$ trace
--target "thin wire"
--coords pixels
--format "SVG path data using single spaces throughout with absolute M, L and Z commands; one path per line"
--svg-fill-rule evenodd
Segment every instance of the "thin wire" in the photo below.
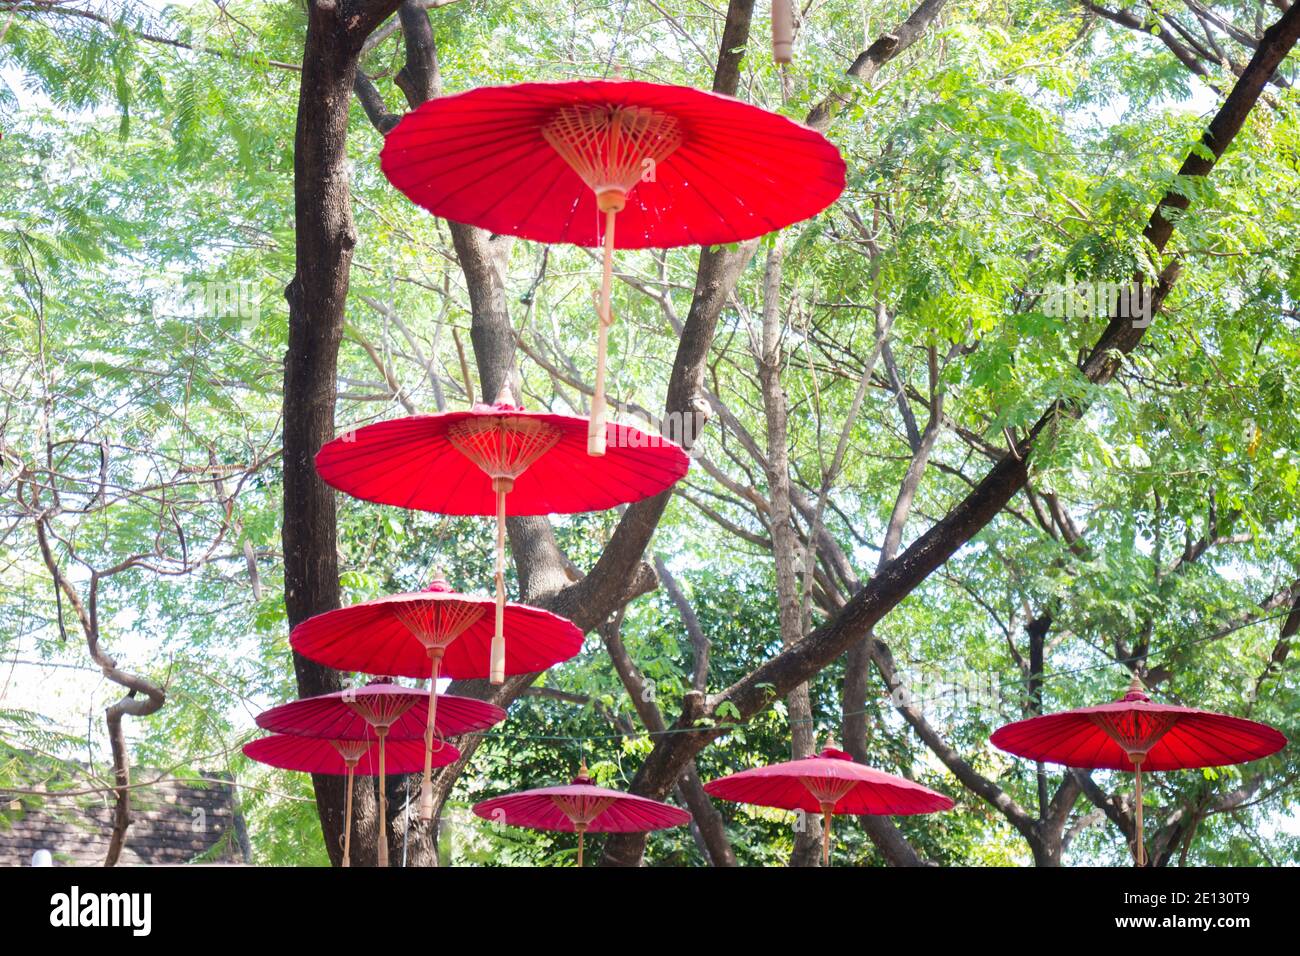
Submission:
M 638 730 L 600 734 L 569 735 L 555 734 L 530 735 L 495 732 L 479 732 L 462 735 L 481 739 L 526 740 L 579 743 L 585 745 L 585 741 L 651 738 L 681 734 L 703 733 L 724 736 L 735 730 L 747 728 L 746 722 L 689 728 L 668 728 L 662 731 Z M 1087 665 L 989 685 L 989 690 L 1025 685 L 1035 680 L 1042 683 L 1113 666 L 1134 663 L 1143 659 L 1139 656 L 1109 660 L 1098 664 Z M 949 692 L 927 697 L 907 699 L 911 706 L 957 696 Z M 1207 635 L 1175 646 L 1170 650 L 1178 650 L 1195 644 L 1217 639 L 1218 635 Z M 839 717 L 872 715 L 876 708 L 865 708 L 860 710 L 842 712 Z M 789 725 L 816 724 L 817 718 L 786 718 Z M 1251 622 L 1257 624 L 1285 616 L 1282 611 Z M 888 698 L 893 695 L 888 693 L 880 696 Z M 931 666 L 928 661 L 922 666 Z
M 616 50 L 622 33 L 627 12 L 630 4 L 630 0 L 624 0 L 614 36 L 611 42 L 610 50 L 605 67 L 603 77 L 607 79 L 612 66 Z

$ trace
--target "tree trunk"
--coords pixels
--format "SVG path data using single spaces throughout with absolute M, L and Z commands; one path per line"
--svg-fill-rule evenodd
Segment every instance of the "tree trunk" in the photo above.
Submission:
M 769 250 L 766 266 L 762 322 L 756 358 L 765 414 L 767 453 L 766 458 L 770 525 L 778 607 L 778 625 L 784 647 L 794 646 L 803 639 L 803 615 L 796 563 L 801 547 L 792 521 L 790 497 L 790 467 L 787 400 L 781 384 L 782 351 L 780 341 L 784 310 L 781 296 L 784 256 L 783 240 L 778 236 Z M 791 759 L 810 757 L 815 749 L 813 715 L 807 682 L 794 687 L 786 696 L 791 742 Z M 799 867 L 820 866 L 821 820 L 814 814 L 801 814 L 789 865 Z
M 360 47 L 364 37 L 397 3 L 319 5 L 310 3 L 295 138 L 295 230 L 296 273 L 285 291 L 289 306 L 289 338 L 285 364 L 283 419 L 283 541 L 286 606 L 289 626 L 339 606 L 335 496 L 316 474 L 313 458 L 323 443 L 334 438 L 337 354 L 343 328 L 349 269 L 356 238 L 351 212 L 346 160 L 346 137 L 353 81 Z M 312 776 L 326 848 L 334 865 L 340 865 L 343 830 L 344 777 L 331 775 Z M 366 865 L 376 860 L 374 787 L 357 787 L 351 848 L 354 864 Z M 304 697 L 341 689 L 339 673 L 294 654 L 298 693 Z

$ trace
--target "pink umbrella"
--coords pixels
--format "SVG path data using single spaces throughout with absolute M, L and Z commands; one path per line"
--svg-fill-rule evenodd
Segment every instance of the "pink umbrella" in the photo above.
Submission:
M 504 385 L 494 405 L 475 404 L 469 411 L 410 416 L 376 423 L 347 433 L 324 445 L 315 458 L 318 473 L 327 484 L 362 500 L 443 514 L 496 516 L 496 614 L 489 680 L 495 685 L 504 681 L 505 540 L 507 515 L 535 515 L 603 510 L 662 493 L 688 472 L 689 459 L 672 441 L 612 422 L 604 426 L 610 445 L 607 455 L 595 460 L 586 455 L 587 419 L 525 410 L 513 403 L 509 387 Z
M 844 191 L 846 166 L 837 149 L 816 131 L 730 97 L 684 87 L 634 81 L 584 80 L 481 88 L 426 101 L 388 133 L 380 158 L 382 171 L 399 190 L 435 215 L 497 232 L 548 243 L 562 242 L 603 247 L 596 372 L 588 446 L 591 456 L 603 455 L 606 445 L 604 386 L 615 248 L 708 246 L 752 239 L 820 213 Z M 780 10 L 773 23 L 776 55 L 788 52 L 789 17 L 782 25 Z
M 285 735 L 273 735 L 248 742 L 242 749 L 245 755 L 254 760 L 277 768 L 302 772 L 347 775 L 346 788 L 343 866 L 350 867 L 350 842 L 355 772 L 374 777 L 380 773 L 379 749 L 375 741 L 330 739 Z M 396 773 L 417 773 L 426 758 L 423 743 L 413 740 L 392 740 L 387 743 L 386 768 Z M 437 766 L 449 765 L 459 759 L 460 751 L 450 744 L 443 744 L 432 757 Z M 380 842 L 384 838 L 381 827 Z
M 380 820 L 387 821 L 385 788 L 387 739 L 424 740 L 427 721 L 427 698 L 424 692 L 399 686 L 386 679 L 379 679 L 364 686 L 295 701 L 268 710 L 255 719 L 259 727 L 276 733 L 332 739 L 365 741 L 378 740 Z M 505 719 L 505 711 L 484 701 L 443 694 L 435 726 L 436 731 L 445 736 L 453 736 L 489 727 Z M 388 866 L 387 841 L 379 841 L 379 865 Z
M 689 822 L 691 814 L 668 804 L 593 785 L 584 761 L 578 775 L 569 785 L 534 789 L 501 796 L 477 803 L 472 809 L 477 816 L 496 822 L 532 829 L 578 833 L 578 867 L 583 865 L 583 839 L 586 832 L 641 832 L 675 827 Z
M 431 757 L 437 709 L 436 683 L 440 675 L 461 679 L 490 677 L 490 649 L 493 637 L 492 597 L 458 594 L 439 576 L 422 592 L 390 595 L 315 616 L 295 627 L 291 636 L 292 648 L 306 657 L 339 670 L 390 674 L 418 678 L 430 676 L 426 746 Z M 503 610 L 503 635 L 508 635 L 503 674 L 533 673 L 574 656 L 582 646 L 582 633 L 571 622 L 547 611 L 507 601 Z M 430 761 L 424 769 L 420 806 L 421 820 L 431 820 L 433 807 Z
M 1187 769 L 1243 763 L 1271 755 L 1286 745 L 1287 738 L 1271 726 L 1233 716 L 1150 702 L 1139 677 L 1134 675 L 1126 695 L 1118 701 L 1064 712 L 1038 716 L 1000 727 L 989 740 L 1002 750 L 1025 758 L 1074 767 L 1130 771 L 1135 773 L 1135 863 L 1142 867 L 1146 861 L 1143 831 L 1142 771 Z
M 828 746 L 815 756 L 744 771 L 704 784 L 707 793 L 725 800 L 823 815 L 822 855 L 824 864 L 829 863 L 829 841 L 833 814 L 875 815 L 907 815 L 947 811 L 955 805 L 951 799 L 912 781 L 858 764 L 846 753 Z

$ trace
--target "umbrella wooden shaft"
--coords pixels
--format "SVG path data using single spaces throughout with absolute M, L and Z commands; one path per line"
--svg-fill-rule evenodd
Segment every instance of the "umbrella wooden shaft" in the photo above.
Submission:
M 823 866 L 829 866 L 829 852 L 833 815 L 833 805 L 822 804 L 823 823 L 822 834 L 822 862 Z
M 611 207 L 605 211 L 605 224 L 600 294 L 598 310 L 598 339 L 596 375 L 588 435 L 588 454 L 592 456 L 604 456 L 606 449 L 606 430 L 607 410 L 605 396 L 608 337 L 608 332 L 613 320 L 611 303 L 613 254 L 617 209 Z
M 778 64 L 792 63 L 793 23 L 793 7 L 792 0 L 772 0 L 771 15 L 773 61 Z
M 490 653 L 490 684 L 499 685 L 504 682 L 505 656 L 504 621 L 505 589 L 505 540 L 506 536 L 505 511 L 506 492 L 510 489 L 497 478 L 494 482 L 497 502 L 497 516 L 495 570 L 496 601 L 495 608 L 495 624 Z
M 377 841 L 378 863 L 380 867 L 387 868 L 389 864 L 388 856 L 387 833 L 386 777 L 385 744 L 387 733 L 387 727 L 376 727 L 379 745 L 379 794 L 378 837 Z
M 419 810 L 420 820 L 427 822 L 433 818 L 433 802 L 431 777 L 433 745 L 436 730 L 437 684 L 444 648 L 434 647 L 428 651 L 431 662 L 431 673 L 428 710 L 425 739 L 425 758 Z
M 578 842 L 577 865 L 579 868 L 583 867 L 584 853 L 584 837 L 586 830 L 586 824 L 576 824 L 575 829 L 578 835 Z
M 346 764 L 345 824 L 343 840 L 343 855 L 342 866 L 346 868 L 350 867 L 350 849 L 351 827 L 355 776 L 356 760 L 348 760 Z
M 1137 866 L 1141 867 L 1146 865 L 1146 858 L 1144 840 L 1143 817 L 1142 759 L 1133 760 L 1135 767 L 1135 808 L 1136 838 L 1135 855 Z

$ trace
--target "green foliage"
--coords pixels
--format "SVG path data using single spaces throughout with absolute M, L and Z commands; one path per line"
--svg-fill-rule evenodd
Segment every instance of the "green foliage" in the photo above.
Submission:
M 1033 813 L 1037 804 L 1035 769 L 989 748 L 988 733 L 1029 711 L 1024 629 L 1029 618 L 1053 615 L 1042 705 L 1048 710 L 1107 700 L 1123 687 L 1133 657 L 1168 674 L 1161 696 L 1267 720 L 1296 736 L 1295 656 L 1270 664 L 1300 565 L 1300 334 L 1300 176 L 1296 94 L 1274 88 L 1208 181 L 1177 179 L 1182 158 L 1197 147 L 1212 94 L 1151 37 L 1088 20 L 1068 1 L 953 4 L 926 37 L 865 86 L 840 78 L 864 39 L 905 18 L 910 3 L 816 4 L 785 82 L 768 60 L 757 21 L 741 77 L 744 98 L 800 119 L 834 89 L 847 97 L 828 133 L 849 161 L 849 189 L 828 214 L 785 230 L 785 367 L 795 485 L 814 501 L 877 333 L 877 310 L 891 317 L 889 363 L 876 366 L 825 511 L 826 528 L 866 579 L 911 455 L 896 390 L 924 425 L 933 352 L 946 423 L 914 505 L 904 544 L 942 516 L 1054 400 L 1087 402 L 1081 422 L 1043 435 L 1031 463 L 1031 488 L 880 624 L 902 674 L 949 746 Z M 167 705 L 127 727 L 137 765 L 236 773 L 257 864 L 325 864 L 309 779 L 249 764 L 238 752 L 260 708 L 295 695 L 281 594 L 279 437 L 287 286 L 293 271 L 293 134 L 304 22 L 300 3 L 125 4 L 110 26 L 53 9 L 18 13 L 0 46 L 0 655 L 19 703 L 0 694 L 0 790 L 32 787 L 89 752 L 103 764 L 102 712 L 120 690 L 97 680 L 73 612 L 54 592 L 16 476 L 23 467 L 49 472 L 41 506 L 60 493 L 55 556 L 78 588 L 98 569 L 139 554 L 143 566 L 103 580 L 99 596 L 106 650 L 167 690 Z M 467 401 L 457 344 L 469 350 L 469 301 L 446 228 L 389 188 L 375 162 L 381 139 L 357 106 L 348 135 L 357 237 L 338 383 L 340 428 Z M 706 382 L 738 422 L 711 421 L 690 480 L 673 501 L 653 543 L 683 583 L 712 645 L 709 691 L 728 687 L 781 649 L 766 516 L 736 485 L 763 499 L 768 483 L 742 441 L 765 429 L 750 348 L 769 237 L 723 313 Z M 487 795 L 570 778 L 584 753 L 599 781 L 625 787 L 653 744 L 595 634 L 576 660 L 547 674 L 484 742 L 444 811 L 443 858 L 456 863 L 570 865 L 574 838 L 485 826 L 467 808 Z M 608 73 L 709 87 L 719 23 L 698 4 L 629 5 L 615 37 L 608 8 L 463 1 L 431 15 L 447 92 L 488 84 Z M 593 378 L 593 262 L 585 251 L 516 242 L 505 273 L 528 405 L 583 411 L 577 383 Z M 412 513 L 339 499 L 339 561 L 345 602 L 424 585 L 435 567 L 467 591 L 488 586 L 492 544 L 486 522 Z M 1296 755 L 1242 768 L 1160 775 L 1149 800 L 1148 820 L 1255 783 L 1259 799 L 1201 820 L 1186 860 L 1212 865 L 1296 862 Z M 1193 199 L 1172 240 L 1184 270 L 1162 314 L 1109 387 L 1092 387 L 1076 369 L 1107 320 L 1051 316 L 1043 297 L 1056 284 L 1154 275 L 1144 224 L 1168 187 Z M 898 822 L 918 851 L 944 864 L 1023 865 L 1028 847 L 1003 816 L 963 786 L 898 715 L 873 675 L 867 713 L 871 762 L 955 795 L 955 813 Z M 617 399 L 661 409 L 676 341 L 668 317 L 688 314 L 698 250 L 621 253 L 610 351 Z M 670 724 L 691 684 L 695 650 L 663 590 L 632 602 L 621 625 L 624 643 Z M 782 700 L 699 755 L 701 779 L 789 757 L 791 724 Z M 720 804 L 740 863 L 781 865 L 794 845 L 791 815 Z M 613 531 L 617 514 L 555 519 L 558 542 L 579 570 L 591 568 Z M 1066 862 L 1122 863 L 1125 851 L 1114 827 L 1088 824 L 1073 840 Z M 810 686 L 818 736 L 840 731 L 843 664 L 835 664 Z M 363 65 L 396 111 L 400 36 L 368 52 Z M 657 866 L 705 861 L 686 828 L 654 835 L 647 859 Z M 883 862 L 858 825 L 838 824 L 836 859 L 865 866 Z M 1085 532 L 1079 547 L 1035 518 L 1055 500 Z M 47 711 L 38 686 L 57 666 L 83 668 Z M 243 289 L 257 308 L 211 308 L 212 290 Z

